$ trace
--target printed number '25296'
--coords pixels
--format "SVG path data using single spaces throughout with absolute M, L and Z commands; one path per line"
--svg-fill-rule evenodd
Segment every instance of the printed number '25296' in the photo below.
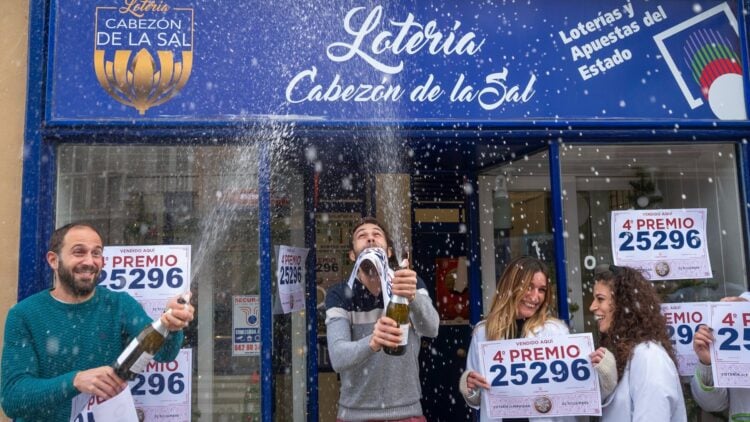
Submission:
M 698 230 L 691 229 L 684 233 L 678 230 L 667 231 L 657 230 L 652 232 L 646 231 L 636 231 L 635 235 L 631 232 L 621 232 L 618 236 L 619 239 L 625 239 L 619 247 L 619 251 L 633 251 L 637 249 L 642 251 L 655 250 L 681 249 L 685 246 L 695 250 L 701 246 L 701 240 Z
M 106 270 L 101 271 L 99 283 L 103 284 L 108 283 L 108 287 L 113 290 L 122 290 L 127 288 L 132 290 L 150 288 L 158 288 L 165 284 L 171 288 L 180 288 L 184 283 L 183 271 L 180 267 L 171 268 L 165 272 L 160 268 L 152 268 L 147 270 L 139 268 L 130 269 L 129 271 L 125 269 L 112 269 L 108 274 Z
M 571 375 L 575 380 L 584 381 L 590 377 L 590 370 L 587 365 L 587 360 L 583 359 L 576 359 L 571 362 L 570 368 L 564 360 L 555 360 L 551 362 L 548 367 L 546 362 L 539 361 L 530 363 L 528 371 L 535 371 L 531 379 L 531 384 L 543 384 L 550 383 L 550 380 L 559 383 L 565 382 Z M 498 364 L 494 365 L 489 369 L 491 373 L 498 373 L 492 381 L 492 387 L 499 387 L 508 386 L 509 383 L 520 386 L 526 384 L 529 380 L 525 362 L 520 363 L 514 363 L 510 365 L 510 380 L 505 379 L 508 374 L 508 369 L 503 365 Z M 552 376 L 548 378 L 547 373 L 548 369 Z

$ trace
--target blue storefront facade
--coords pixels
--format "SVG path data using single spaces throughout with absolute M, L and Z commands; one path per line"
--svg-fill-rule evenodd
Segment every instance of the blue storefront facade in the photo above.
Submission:
M 348 228 L 362 215 L 376 215 L 386 222 L 398 242 L 411 245 L 415 268 L 425 281 L 441 315 L 440 335 L 422 343 L 423 406 L 430 421 L 471 419 L 456 387 L 473 327 L 486 311 L 505 261 L 526 253 L 547 261 L 553 270 L 557 314 L 579 332 L 592 331 L 593 316 L 588 312 L 594 267 L 612 261 L 610 214 L 612 210 L 706 208 L 711 277 L 656 281 L 665 302 L 708 301 L 747 290 L 749 169 L 747 4 L 740 1 L 627 0 L 542 2 L 442 1 L 304 3 L 282 0 L 274 2 L 111 0 L 32 0 L 19 281 L 19 300 L 47 286 L 46 241 L 55 227 L 80 218 L 97 222 L 111 245 L 191 244 L 198 319 L 187 339 L 193 351 L 192 420 L 333 420 L 339 382 L 327 361 L 322 307 L 327 286 L 348 276 Z M 286 315 L 279 310 L 274 251 L 281 244 L 308 248 L 305 312 Z M 231 298 L 256 294 L 260 300 L 260 350 L 256 355 L 233 354 Z

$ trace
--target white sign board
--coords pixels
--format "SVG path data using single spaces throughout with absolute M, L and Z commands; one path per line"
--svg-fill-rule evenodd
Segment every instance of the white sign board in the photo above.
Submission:
M 636 210 L 612 211 L 611 222 L 611 234 L 614 265 L 631 267 L 641 270 L 645 277 L 651 280 L 661 280 L 707 278 L 713 277 L 709 258 L 706 239 L 706 209 L 661 209 L 657 210 Z
M 715 302 L 710 304 L 711 320 L 711 326 L 715 338 L 710 350 L 712 363 L 711 368 L 715 387 L 738 388 L 750 388 L 750 302 Z
M 103 400 L 97 397 L 87 393 L 82 393 L 74 397 L 72 401 L 70 422 L 139 422 L 140 420 L 130 390 L 126 388 L 116 396 L 107 400 Z
M 105 262 L 100 278 L 100 285 L 104 286 L 113 291 L 126 291 L 140 303 L 153 320 L 163 312 L 168 299 L 188 291 L 190 287 L 191 245 L 152 245 L 150 246 L 108 246 L 104 248 L 103 253 Z
M 279 296 L 284 314 L 296 311 L 301 311 L 305 309 L 305 266 L 308 252 L 308 248 L 302 248 L 286 246 L 283 245 L 279 247 L 277 263 L 277 281 L 279 292 Z
M 190 290 L 191 245 L 149 245 L 147 246 L 106 246 L 103 251 L 105 262 L 100 279 L 100 284 L 114 291 L 124 291 L 136 299 L 152 319 L 156 319 L 162 314 L 169 299 Z M 144 414 L 153 416 L 145 420 L 190 420 L 191 401 L 192 349 L 182 349 L 175 360 L 167 363 L 151 362 L 143 373 L 138 375 L 135 380 L 129 382 L 136 408 L 140 409 Z
M 679 374 L 683 376 L 690 376 L 694 375 L 696 366 L 698 362 L 698 358 L 693 349 L 693 341 L 694 335 L 700 325 L 707 325 L 710 323 L 709 310 L 709 303 L 705 302 L 698 302 L 694 303 L 669 303 L 661 305 L 661 312 L 665 317 L 668 331 L 678 362 L 678 366 Z
M 485 342 L 479 343 L 481 367 L 484 376 L 491 385 L 490 391 L 482 394 L 481 406 L 486 408 L 491 418 L 526 418 L 574 415 L 601 415 L 601 399 L 597 376 L 588 357 L 594 350 L 593 339 L 591 333 L 584 333 L 543 338 L 528 338 Z

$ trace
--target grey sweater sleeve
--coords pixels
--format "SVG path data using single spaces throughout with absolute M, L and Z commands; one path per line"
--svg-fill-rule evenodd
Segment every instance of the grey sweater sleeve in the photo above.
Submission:
M 439 323 L 439 316 L 435 308 L 429 295 L 425 289 L 419 289 L 414 299 L 410 305 L 410 319 L 416 331 L 420 336 L 429 337 L 435 337 L 438 335 Z
M 375 353 L 369 346 L 371 334 L 355 341 L 351 340 L 351 328 L 349 320 L 345 318 L 332 318 L 326 322 L 326 331 L 328 346 L 328 350 L 332 367 L 336 372 L 340 372 L 358 365 L 364 362 Z

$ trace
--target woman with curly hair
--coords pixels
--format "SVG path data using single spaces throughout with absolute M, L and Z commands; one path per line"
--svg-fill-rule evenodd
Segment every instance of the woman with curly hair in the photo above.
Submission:
M 686 411 L 672 344 L 667 334 L 666 321 L 660 311 L 660 300 L 654 288 L 639 271 L 631 268 L 610 266 L 608 270 L 598 273 L 595 278 L 594 297 L 590 309 L 596 320 L 601 336 L 600 341 L 601 347 L 592 356 L 592 362 L 596 366 L 608 350 L 615 356 L 618 383 L 614 391 L 603 403 L 602 422 L 655 420 L 659 421 L 686 421 Z
M 561 321 L 550 316 L 548 308 L 552 295 L 547 293 L 549 273 L 545 264 L 539 260 L 525 255 L 511 260 L 497 283 L 495 295 L 491 309 L 486 319 L 477 325 L 473 332 L 467 359 L 466 370 L 459 381 L 459 388 L 468 405 L 474 408 L 479 408 L 482 422 L 500 420 L 490 418 L 482 399 L 481 389 L 489 389 L 490 387 L 485 377 L 481 375 L 479 342 L 508 339 L 541 337 L 568 334 L 570 329 Z M 546 420 L 574 420 L 574 418 L 557 417 Z M 535 422 L 544 420 L 535 418 Z

